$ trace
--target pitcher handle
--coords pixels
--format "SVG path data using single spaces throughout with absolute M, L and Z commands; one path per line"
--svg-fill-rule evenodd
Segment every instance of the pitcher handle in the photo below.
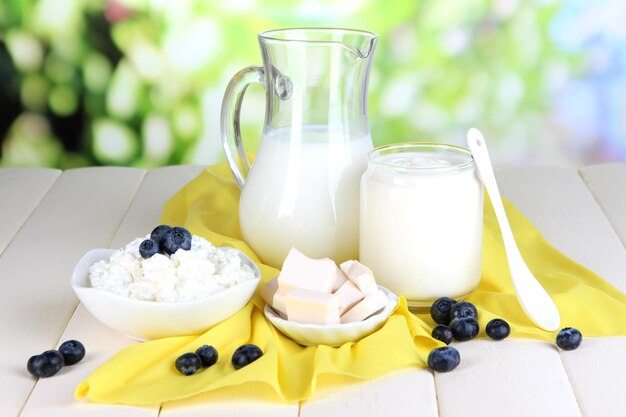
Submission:
M 248 86 L 254 82 L 258 82 L 263 85 L 264 71 L 263 67 L 259 66 L 250 66 L 241 70 L 234 75 L 227 86 L 222 103 L 221 112 L 221 137 L 228 164 L 233 175 L 239 187 L 242 188 L 251 166 L 244 149 L 240 129 L 240 112 L 244 94 Z

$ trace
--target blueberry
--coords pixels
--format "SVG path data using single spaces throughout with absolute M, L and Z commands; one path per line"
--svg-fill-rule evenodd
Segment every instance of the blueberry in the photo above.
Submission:
M 63 355 L 57 350 L 48 350 L 39 355 L 32 356 L 28 361 L 27 365 L 27 369 L 33 376 L 43 378 L 49 377 L 54 375 L 63 367 L 64 363 Z
M 189 352 L 191 353 L 186 353 L 178 357 L 175 362 L 176 369 L 182 374 L 187 376 L 195 374 L 202 366 L 202 362 L 199 356 L 195 353 Z
M 171 226 L 165 225 L 160 225 L 153 229 L 153 230 L 150 235 L 150 239 L 154 240 L 156 242 L 160 245 L 162 245 L 164 236 L 167 231 L 171 230 Z
M 435 322 L 439 324 L 448 325 L 451 319 L 450 316 L 450 311 L 452 306 L 456 304 L 456 300 L 448 297 L 441 297 L 434 302 L 431 307 L 430 312 L 431 316 Z
M 169 255 L 175 253 L 178 249 L 189 250 L 191 247 L 191 242 L 192 238 L 191 233 L 187 229 L 180 227 L 173 227 L 165 233 L 163 240 L 162 250 Z
M 495 340 L 501 340 L 509 336 L 510 332 L 510 325 L 504 320 L 499 318 L 495 318 L 488 322 L 485 329 L 487 335 L 491 338 Z
M 76 340 L 68 340 L 61 344 L 58 350 L 62 355 L 64 360 L 64 365 L 72 365 L 80 361 L 84 358 L 86 352 L 84 345 L 80 342 Z
M 236 349 L 232 356 L 231 361 L 232 364 L 235 369 L 239 369 L 246 366 L 260 358 L 263 354 L 262 350 L 257 346 L 253 344 L 247 344 L 243 345 Z
M 450 321 L 458 317 L 470 317 L 476 319 L 478 318 L 478 313 L 476 307 L 472 303 L 466 302 L 459 302 L 452 306 L 450 313 Z
M 558 347 L 564 350 L 573 350 L 579 347 L 582 342 L 582 335 L 578 329 L 567 327 L 560 330 L 556 338 L 556 342 Z
M 451 320 L 449 327 L 455 340 L 462 341 L 466 341 L 472 339 L 476 337 L 479 331 L 479 325 L 476 319 L 469 317 L 459 317 Z
M 437 325 L 433 330 L 431 334 L 433 338 L 443 342 L 447 345 L 448 345 L 452 342 L 453 338 L 452 332 L 451 331 L 447 326 L 443 325 Z
M 204 345 L 196 350 L 196 354 L 200 357 L 203 367 L 209 367 L 216 363 L 218 359 L 218 353 L 216 349 L 212 346 Z
M 140 244 L 139 249 L 139 253 L 143 259 L 147 259 L 160 252 L 159 244 L 155 241 L 151 239 L 146 239 Z
M 428 359 L 428 366 L 433 370 L 439 372 L 447 372 L 452 370 L 458 366 L 460 362 L 460 355 L 458 351 L 453 347 L 446 346 L 433 349 L 429 354 Z

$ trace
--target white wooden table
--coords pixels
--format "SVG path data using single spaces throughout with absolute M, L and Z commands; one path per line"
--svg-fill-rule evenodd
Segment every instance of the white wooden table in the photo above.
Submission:
M 97 322 L 78 302 L 69 285 L 72 268 L 83 253 L 94 247 L 118 248 L 135 237 L 146 233 L 158 223 L 163 204 L 169 197 L 201 171 L 202 167 L 176 166 L 147 171 L 129 168 L 87 168 L 62 172 L 50 169 L 16 168 L 0 169 L 0 410 L 0 417 L 71 416 L 294 416 L 422 416 L 426 417 L 551 416 L 626 417 L 626 337 L 586 339 L 580 348 L 571 352 L 559 352 L 552 343 L 509 339 L 501 342 L 473 341 L 455 344 L 462 354 L 462 364 L 453 372 L 435 375 L 426 369 L 409 369 L 374 380 L 339 387 L 321 386 L 313 398 L 300 404 L 283 404 L 264 401 L 256 392 L 215 393 L 151 408 L 102 405 L 72 399 L 75 386 L 119 349 L 133 342 Z M 621 290 L 626 292 L 626 163 L 573 169 L 525 167 L 497 171 L 503 194 L 534 222 L 548 240 L 567 255 L 598 273 Z M 36 380 L 26 372 L 26 359 L 71 338 L 84 342 L 88 352 L 82 363 L 64 369 L 52 378 Z

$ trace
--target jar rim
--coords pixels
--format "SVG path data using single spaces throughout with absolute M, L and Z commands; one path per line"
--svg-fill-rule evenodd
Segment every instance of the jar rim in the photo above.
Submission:
M 368 163 L 383 168 L 394 171 L 409 173 L 441 173 L 462 170 L 470 167 L 474 167 L 474 159 L 471 151 L 467 148 L 457 145 L 433 142 L 403 142 L 379 146 L 375 148 L 368 153 Z M 433 165 L 409 166 L 387 161 L 381 156 L 392 154 L 399 154 L 407 152 L 417 152 L 424 155 L 439 151 L 443 151 L 450 155 L 465 157 L 457 162 L 452 161 L 452 163 L 447 165 Z

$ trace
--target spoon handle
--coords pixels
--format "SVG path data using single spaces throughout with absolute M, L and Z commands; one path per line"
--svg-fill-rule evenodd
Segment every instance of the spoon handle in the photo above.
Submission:
M 552 299 L 529 269 L 520 253 L 512 232 L 501 198 L 484 138 L 478 129 L 472 128 L 467 132 L 467 142 L 494 209 L 498 223 L 500 227 L 512 282 L 518 299 L 522 308 L 531 321 L 544 330 L 553 331 L 560 326 L 560 316 L 557 308 Z
M 506 251 L 510 262 L 518 263 L 518 259 L 510 259 L 513 258 L 522 258 L 515 243 L 512 231 L 503 204 L 485 141 L 481 133 L 478 129 L 472 128 L 468 131 L 467 138 L 468 145 L 477 166 L 484 185 L 490 197 L 492 205 L 496 215 L 496 218 L 500 227 Z

